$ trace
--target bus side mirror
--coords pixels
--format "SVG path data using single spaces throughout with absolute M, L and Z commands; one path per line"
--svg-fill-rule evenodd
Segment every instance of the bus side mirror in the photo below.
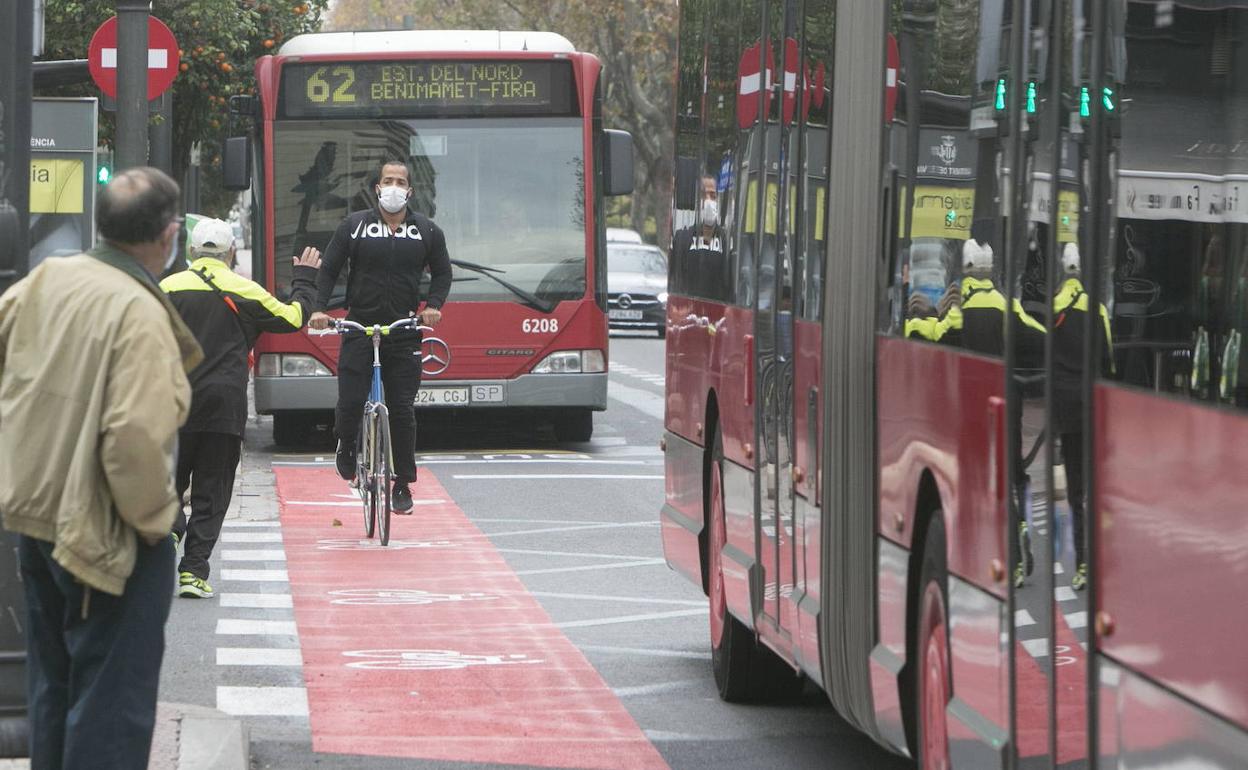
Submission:
M 605 130 L 605 156 L 603 170 L 604 196 L 628 195 L 634 191 L 633 143 L 631 135 L 627 132 L 615 130 Z
M 696 210 L 699 196 L 699 184 L 700 180 L 699 165 L 696 159 L 681 157 L 677 157 L 676 162 L 675 191 L 675 209 L 680 210 Z
M 247 136 L 228 137 L 225 141 L 222 161 L 223 179 L 223 185 L 227 190 L 236 191 L 243 191 L 249 189 L 251 180 L 251 138 Z

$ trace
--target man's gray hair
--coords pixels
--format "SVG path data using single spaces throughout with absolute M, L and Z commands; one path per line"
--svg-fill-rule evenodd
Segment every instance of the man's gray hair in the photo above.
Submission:
M 95 210 L 96 224 L 100 235 L 106 240 L 123 244 L 137 244 L 157 241 L 177 215 L 180 191 L 176 182 L 161 170 L 151 167 L 136 167 L 121 172 L 98 194 Z

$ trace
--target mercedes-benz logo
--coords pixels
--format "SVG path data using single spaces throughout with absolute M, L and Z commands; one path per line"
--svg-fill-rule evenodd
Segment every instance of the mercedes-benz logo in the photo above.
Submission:
M 424 375 L 431 376 L 440 375 L 448 369 L 451 361 L 451 354 L 448 344 L 440 338 L 428 336 L 423 338 L 422 345 L 422 371 Z
M 631 305 L 633 300 L 629 294 L 625 293 L 619 295 L 617 302 L 618 306 L 623 309 L 628 309 Z

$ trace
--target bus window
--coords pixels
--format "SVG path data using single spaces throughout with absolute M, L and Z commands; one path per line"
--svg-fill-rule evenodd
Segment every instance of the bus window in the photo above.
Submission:
M 797 313 L 800 318 L 817 322 L 822 316 L 823 294 L 828 226 L 828 172 L 831 120 L 836 4 L 835 0 L 808 0 L 804 7 L 803 56 L 798 76 L 802 86 L 799 90 L 798 104 L 802 117 L 803 159 L 800 184 L 799 228 L 800 250 L 798 278 L 799 282 Z

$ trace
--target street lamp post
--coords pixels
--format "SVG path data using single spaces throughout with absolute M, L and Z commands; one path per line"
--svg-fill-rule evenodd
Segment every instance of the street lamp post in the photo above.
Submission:
M 148 102 L 147 97 L 149 0 L 117 0 L 118 34 L 117 69 L 117 112 L 115 146 L 116 150 L 115 164 L 118 170 L 148 165 Z

